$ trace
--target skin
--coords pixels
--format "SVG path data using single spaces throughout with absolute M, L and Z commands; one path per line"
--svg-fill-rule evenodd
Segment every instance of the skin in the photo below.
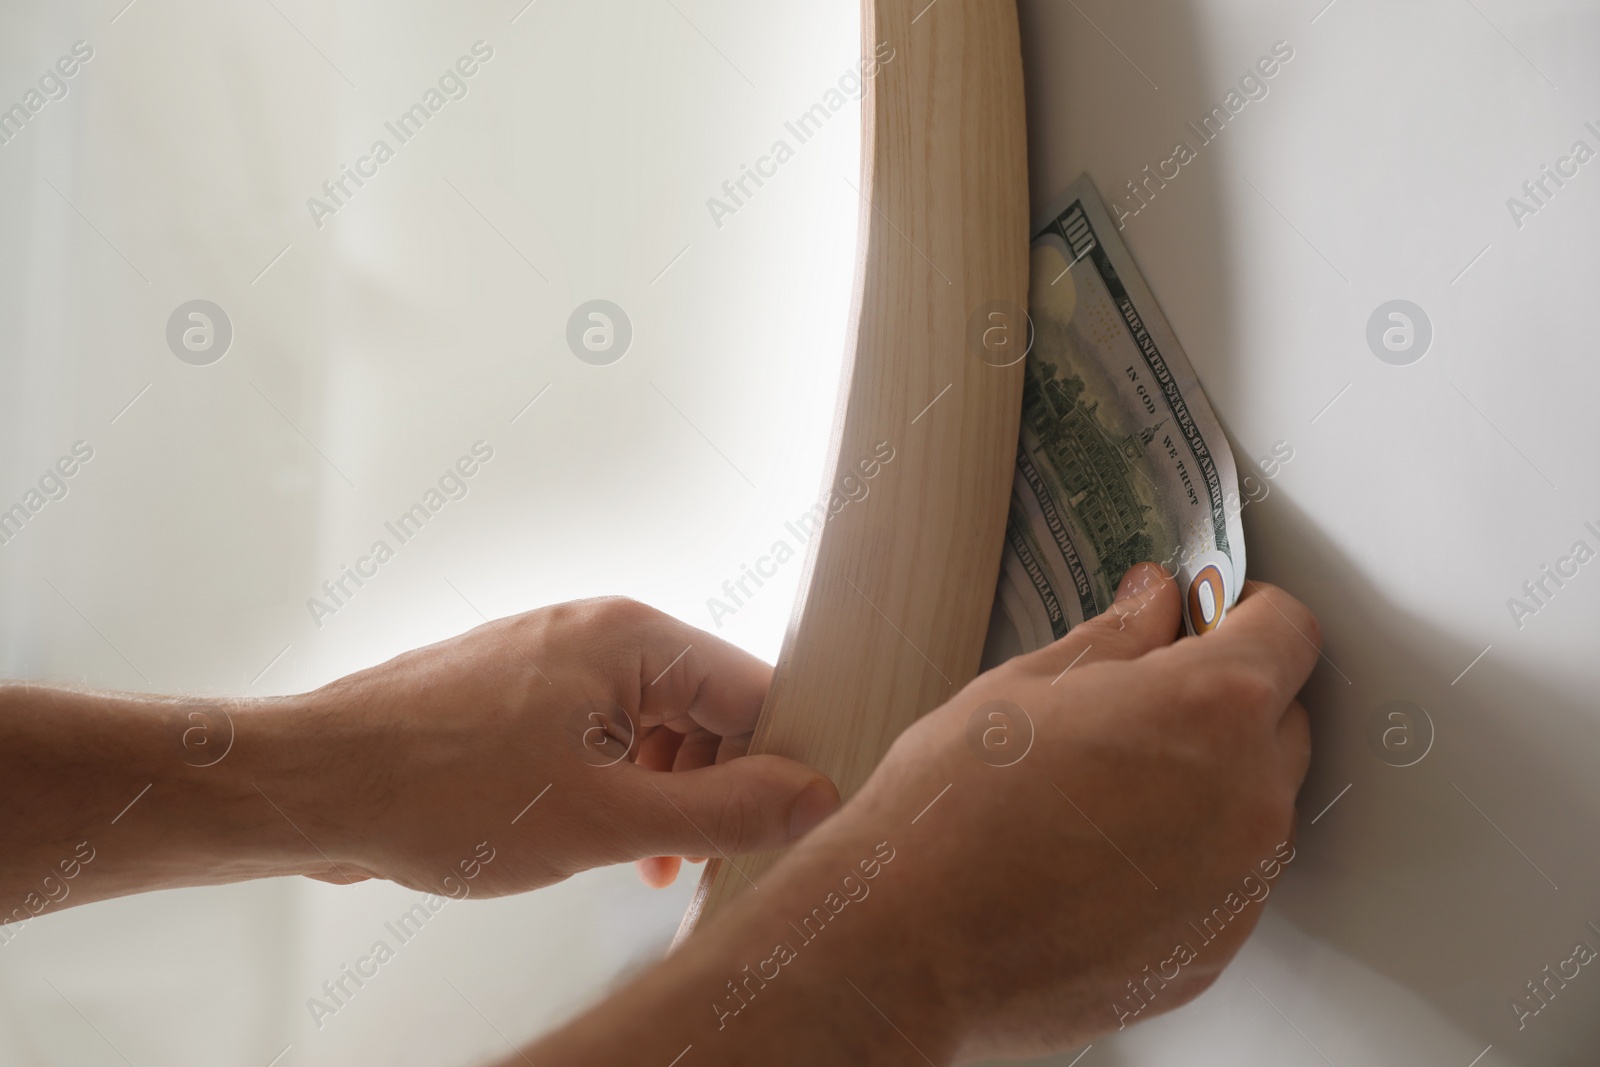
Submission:
M 691 1044 L 695 1064 L 950 1063 L 997 1055 L 1031 1055 L 1074 1048 L 1118 1026 L 1115 1004 L 1145 967 L 1170 958 L 1178 942 L 1202 943 L 1189 925 L 1223 903 L 1292 836 L 1295 796 L 1309 762 L 1309 720 L 1295 696 L 1318 658 L 1319 631 L 1310 611 L 1278 588 L 1254 583 L 1215 632 L 1175 641 L 1181 615 L 1176 585 L 1149 564 L 1130 574 L 1113 609 L 1054 644 L 984 674 L 901 736 L 865 787 L 727 912 L 659 966 L 525 1053 L 533 1063 L 666 1063 Z M 966 732 L 973 709 L 1000 697 L 1028 709 L 1036 732 L 1031 750 L 1012 767 L 994 767 L 974 757 Z M 1253 929 L 1261 909 L 1252 903 L 1155 995 L 1141 1019 L 1178 1007 L 1207 989 Z M 880 841 L 896 850 L 861 901 L 850 904 L 808 944 L 788 924 L 812 911 Z M 796 956 L 731 1019 L 713 1006 L 731 1004 L 726 983 L 772 956 L 779 941 L 797 945 Z
M 940 1063 L 1064 1050 L 1187 1002 L 1212 983 L 1257 922 L 1262 907 L 1239 896 L 1292 860 L 1293 801 L 1310 759 L 1307 715 L 1294 697 L 1315 664 L 1320 636 L 1311 613 L 1281 589 L 1253 583 L 1215 632 L 1181 640 L 1178 589 L 1158 568 L 1146 564 L 1128 573 L 1113 609 L 1050 646 L 989 671 L 903 733 L 864 788 L 837 812 L 837 792 L 817 772 L 773 756 L 741 756 L 770 676 L 765 666 L 718 640 L 628 601 L 584 601 L 500 621 L 298 697 L 248 702 L 173 701 L 16 686 L 0 687 L 0 772 L 14 816 L 0 827 L 0 901 L 21 900 L 82 841 L 95 847 L 57 907 L 153 888 L 297 873 L 339 882 L 375 876 L 448 896 L 521 892 L 600 864 L 642 859 L 646 881 L 670 881 L 679 855 L 729 855 L 798 840 L 768 876 L 669 957 L 609 998 L 505 1062 L 667 1065 L 691 1046 L 693 1064 Z M 969 740 L 969 721 L 994 699 L 1023 708 L 1034 735 L 1022 758 L 984 761 Z M 1230 921 L 1209 941 L 1192 925 L 1222 906 Z M 1199 950 L 1179 968 L 1170 963 L 1180 942 Z M 595 701 L 622 709 L 590 720 Z
M 336 883 L 383 877 L 417 890 L 457 896 L 463 883 L 463 866 L 486 840 L 496 856 L 466 887 L 475 895 L 499 895 L 539 888 L 594 867 L 640 859 L 647 882 L 670 881 L 679 856 L 740 852 L 783 845 L 838 808 L 838 792 L 824 776 L 793 761 L 765 755 L 741 758 L 770 680 L 770 667 L 731 645 L 630 600 L 608 599 L 553 606 L 489 624 L 298 696 L 261 700 L 203 700 L 106 694 L 20 685 L 0 686 L 0 777 L 11 817 L 0 821 L 0 901 L 20 903 L 83 840 L 97 853 L 61 903 L 66 906 L 147 890 L 297 873 Z M 589 711 L 621 708 L 594 720 Z

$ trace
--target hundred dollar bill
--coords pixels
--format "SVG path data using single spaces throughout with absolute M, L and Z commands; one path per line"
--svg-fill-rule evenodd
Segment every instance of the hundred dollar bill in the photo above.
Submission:
M 1181 347 L 1108 216 L 1090 178 L 1084 174 L 1035 224 L 1032 237 L 1030 293 L 1031 345 L 1026 356 L 1021 432 L 1000 576 L 984 656 L 985 668 L 1048 644 L 1107 608 L 1126 569 L 1152 559 L 1177 576 L 1189 633 L 1202 633 L 1216 626 L 1243 588 L 1245 557 L 1235 466 L 1229 445 Z

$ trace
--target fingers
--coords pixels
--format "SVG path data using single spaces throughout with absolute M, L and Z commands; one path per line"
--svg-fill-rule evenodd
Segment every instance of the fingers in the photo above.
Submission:
M 664 774 L 630 768 L 627 787 L 637 798 L 626 806 L 636 821 L 633 833 L 619 835 L 633 854 L 620 858 L 639 859 L 664 856 L 727 855 L 782 846 L 815 827 L 839 807 L 839 792 L 827 778 L 797 762 L 772 755 L 758 755 L 689 771 Z
M 1098 660 L 1135 658 L 1174 641 L 1181 625 L 1181 598 L 1175 581 L 1162 567 L 1153 563 L 1140 563 L 1129 569 L 1120 582 L 1114 602 L 1105 612 L 1075 627 L 1064 637 L 1049 646 L 1024 658 L 1031 665 L 1056 675 L 1071 667 Z
M 724 739 L 716 734 L 706 730 L 699 730 L 685 736 L 671 769 L 677 772 L 689 771 L 717 763 Z
M 652 857 L 635 861 L 635 865 L 642 882 L 649 888 L 660 889 L 669 887 L 675 882 L 683 864 L 699 865 L 705 862 L 706 858 L 702 856 L 691 856 L 685 857 L 668 856 L 664 857 Z
M 1245 582 L 1245 592 L 1217 628 L 1193 641 L 1194 654 L 1230 659 L 1266 680 L 1270 687 L 1267 702 L 1274 717 L 1281 714 L 1307 680 L 1318 659 L 1322 634 L 1315 618 L 1307 607 L 1278 587 L 1258 582 Z
M 638 765 L 648 770 L 659 771 L 672 770 L 686 742 L 686 735 L 663 727 L 641 730 L 640 737 L 634 760 Z
M 686 734 L 663 724 L 642 730 L 634 762 L 648 770 L 682 772 L 716 764 L 745 754 L 750 734 L 726 738 L 704 729 L 696 728 Z M 687 718 L 682 723 L 691 723 Z
M 664 723 L 684 734 L 698 726 L 722 737 L 752 732 L 771 681 L 771 667 L 743 650 L 664 614 L 652 612 L 638 628 L 639 668 L 640 719 L 642 728 Z
M 676 856 L 657 856 L 636 860 L 636 868 L 642 881 L 647 887 L 655 889 L 667 888 L 674 883 L 681 867 L 682 859 Z
M 651 857 L 635 861 L 635 865 L 642 882 L 649 888 L 658 889 L 667 888 L 674 884 L 683 864 L 698 865 L 706 862 L 706 856 L 665 857 Z

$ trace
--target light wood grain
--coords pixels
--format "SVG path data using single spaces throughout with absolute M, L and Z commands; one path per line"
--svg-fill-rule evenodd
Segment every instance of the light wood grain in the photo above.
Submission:
M 810 543 L 805 576 L 750 751 L 781 754 L 825 771 L 848 799 L 865 781 L 897 735 L 920 716 L 945 701 L 976 673 L 997 577 L 1020 415 L 1021 366 L 997 367 L 979 358 L 968 344 L 969 320 L 986 303 L 1026 306 L 1028 211 L 1023 86 L 1014 0 L 864 0 L 863 53 L 872 56 L 885 43 L 894 50 L 863 96 L 860 242 L 841 410 L 829 456 L 834 488 L 886 442 L 895 455 L 869 482 L 867 498 L 847 504 Z M 678 936 L 709 920 L 768 870 L 778 853 L 711 860 Z

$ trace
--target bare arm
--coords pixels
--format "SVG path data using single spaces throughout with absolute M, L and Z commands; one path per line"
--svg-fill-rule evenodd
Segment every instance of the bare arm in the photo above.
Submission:
M 770 755 L 740 759 L 770 678 L 767 666 L 727 644 L 632 601 L 603 600 L 556 606 L 494 623 L 299 696 L 261 700 L 158 698 L 10 684 L 0 688 L 0 917 L 13 924 L 49 910 L 140 891 L 296 873 L 339 883 L 377 876 L 440 895 L 496 895 L 548 885 L 590 867 L 639 859 L 649 882 L 670 881 L 679 857 L 719 849 L 730 853 L 783 844 L 837 808 L 837 791 L 820 774 Z
M 324 814 L 342 805 L 329 770 L 343 744 L 303 701 L 172 700 L 11 684 L 0 687 L 0 781 L 5 781 L 7 816 L 0 824 L 0 903 L 8 922 L 21 921 L 45 910 L 152 889 L 223 882 L 281 874 L 333 875 L 333 863 L 319 855 L 266 798 L 292 804 L 306 833 L 329 839 Z M 222 763 L 206 768 L 211 752 L 227 744 L 230 720 L 240 735 Z

